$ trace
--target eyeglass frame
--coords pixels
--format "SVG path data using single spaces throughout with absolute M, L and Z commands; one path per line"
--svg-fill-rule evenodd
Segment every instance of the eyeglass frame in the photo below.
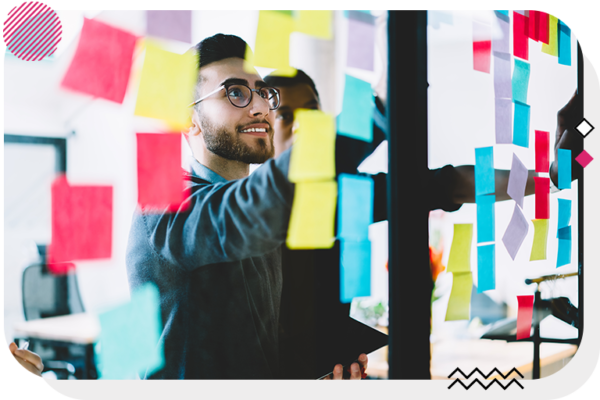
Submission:
M 226 96 L 229 101 L 231 105 L 237 108 L 243 108 L 247 107 L 251 104 L 253 97 L 253 92 L 260 93 L 261 90 L 266 88 L 272 89 L 277 93 L 278 101 L 277 107 L 272 109 L 269 106 L 269 110 L 272 111 L 276 110 L 279 108 L 281 100 L 280 99 L 281 94 L 279 89 L 269 86 L 264 86 L 258 89 L 251 89 L 248 85 L 240 83 L 233 83 L 229 84 L 224 84 L 219 87 L 210 93 L 197 100 L 189 105 L 188 107 L 194 106 L 207 98 L 220 91 L 224 89 L 227 89 L 232 86 L 243 86 L 249 89 L 251 93 L 250 99 L 248 103 L 244 106 L 236 106 L 233 102 L 229 97 L 227 90 L 226 91 Z M 259 93 L 259 97 L 264 100 L 268 103 L 268 99 L 264 99 Z

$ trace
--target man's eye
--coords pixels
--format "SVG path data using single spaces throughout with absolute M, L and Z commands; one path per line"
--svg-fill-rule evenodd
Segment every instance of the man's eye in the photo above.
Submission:
M 236 88 L 232 89 L 230 89 L 228 93 L 230 97 L 242 97 L 243 95 L 241 90 Z
M 282 120 L 286 122 L 292 122 L 293 120 L 293 114 L 291 113 L 280 113 L 282 114 L 278 114 L 276 118 Z

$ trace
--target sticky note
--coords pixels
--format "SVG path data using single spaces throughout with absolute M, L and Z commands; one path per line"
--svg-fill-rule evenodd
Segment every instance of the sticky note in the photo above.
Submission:
M 549 217 L 550 178 L 546 177 L 534 177 L 535 187 L 535 219 L 548 219 Z
M 510 20 L 507 14 L 498 13 L 496 10 L 495 15 L 496 16 L 495 21 L 500 29 L 500 35 L 496 35 L 492 39 L 492 52 L 499 52 L 508 54 L 510 51 L 509 43 L 510 35 Z
M 559 40 L 558 48 L 559 52 L 558 57 L 558 63 L 562 65 L 571 66 L 571 32 L 570 28 L 561 21 L 559 21 L 558 30 L 558 42 Z
M 177 211 L 186 197 L 186 187 L 181 168 L 181 134 L 169 133 L 165 134 L 137 133 L 137 163 L 138 205 L 145 207 L 156 208 L 162 211 L 166 208 L 172 212 Z
M 513 59 L 515 64 L 512 80 L 512 94 L 513 100 L 523 103 L 527 103 L 527 97 L 530 74 L 530 63 L 517 59 Z
M 538 41 L 538 31 L 539 19 L 539 15 L 538 11 L 530 10 L 529 11 L 529 21 L 528 26 L 529 30 L 528 33 L 528 37 L 533 40 Z
M 511 168 L 509 176 L 508 184 L 507 189 L 507 194 L 521 207 L 523 207 L 523 203 L 528 175 L 528 171 L 526 167 L 514 153 L 513 154 Z
M 331 248 L 334 243 L 334 223 L 337 194 L 337 182 L 333 181 L 304 182 L 300 182 L 295 185 L 295 190 L 286 245 L 291 249 Z
M 481 293 L 488 290 L 495 290 L 495 244 L 477 246 L 478 262 L 478 279 L 477 292 Z
M 547 239 L 548 235 L 548 219 L 533 219 L 532 222 L 534 226 L 534 235 L 532 248 L 530 257 L 530 261 L 541 260 L 546 260 Z
M 289 49 L 290 35 L 293 30 L 295 25 L 294 20 L 290 14 L 283 13 L 275 11 L 267 11 L 261 10 L 259 13 L 258 26 L 256 35 L 254 53 L 248 47 L 244 58 L 249 62 L 244 65 L 247 72 L 255 72 L 252 66 L 257 66 L 276 69 L 278 75 L 290 77 L 295 76 L 297 70 L 289 65 Z
M 290 158 L 288 177 L 291 182 L 296 182 L 335 179 L 335 142 L 336 136 L 334 120 L 332 116 L 319 110 L 313 110 L 297 109 L 294 118 L 297 124 L 296 137 Z
M 543 131 L 535 130 L 535 171 L 538 172 L 549 173 L 549 132 Z
M 549 44 L 549 14 L 544 12 L 538 11 L 538 40 L 545 44 Z
M 549 28 L 548 38 L 549 44 L 542 44 L 542 52 L 554 56 L 559 56 L 558 43 L 558 19 L 550 14 L 549 16 L 549 20 L 548 24 Z
M 508 10 L 494 10 L 498 13 L 502 14 L 506 16 L 508 16 Z
M 340 299 L 341 303 L 350 303 L 354 297 L 363 297 L 371 295 L 371 242 L 367 240 L 361 241 L 355 241 L 342 239 L 340 242 Z
M 476 196 L 495 192 L 495 175 L 493 157 L 493 146 L 488 146 L 490 147 L 475 148 L 475 155 L 476 163 L 474 168 L 475 174 L 475 192 Z
M 560 239 L 566 240 L 570 240 L 572 239 L 571 234 L 571 226 L 564 226 L 566 227 L 559 228 L 557 231 L 557 238 Z
M 129 80 L 136 41 L 138 37 L 128 32 L 111 26 L 100 21 L 84 18 L 83 25 L 75 54 L 61 82 L 62 87 L 105 99 L 122 104 Z
M 338 178 L 338 183 L 339 193 L 338 200 L 339 204 L 338 217 L 338 237 L 348 240 L 357 241 L 363 241 L 368 240 L 368 227 L 373 221 L 373 213 L 374 183 L 371 177 L 346 174 L 340 174 Z
M 54 180 L 51 187 L 51 202 L 52 218 L 51 223 L 52 239 L 48 251 L 48 263 L 54 263 L 79 260 L 106 259 L 111 257 L 112 236 L 113 198 L 113 186 L 70 185 L 63 174 Z
M 471 245 L 473 234 L 473 224 L 454 224 L 454 230 L 451 248 L 448 261 L 447 270 L 449 272 L 470 272 L 470 265 Z
M 472 279 L 472 273 L 470 272 L 458 273 L 456 272 L 452 274 L 453 276 L 453 281 L 445 319 L 445 321 L 464 320 L 468 320 L 470 317 L 470 305 L 472 288 L 473 284 Z
M 162 331 L 159 291 L 153 283 L 147 283 L 132 292 L 130 302 L 114 308 L 99 315 L 101 329 L 99 337 L 100 349 L 98 353 L 101 379 L 136 379 L 137 375 L 144 377 L 161 369 L 164 365 L 164 347 L 160 339 Z
M 146 16 L 147 26 L 146 31 L 147 35 L 172 40 L 176 40 L 191 44 L 192 32 L 192 10 L 146 10 Z
M 558 149 L 557 152 L 558 183 L 557 186 L 558 189 L 567 189 L 571 188 L 571 150 L 565 149 Z
M 375 31 L 374 18 L 372 15 L 363 13 L 349 12 L 348 27 L 347 67 L 356 68 L 364 70 L 373 71 L 374 67 L 375 37 Z
M 495 195 L 482 195 L 476 196 L 477 214 L 477 243 L 490 242 L 495 240 Z
M 530 106 L 526 104 L 516 101 L 514 101 L 515 108 L 514 113 L 513 140 L 513 144 L 523 147 L 528 148 L 529 146 L 529 139 L 530 117 Z
M 518 303 L 517 328 L 516 339 L 519 340 L 529 338 L 531 333 L 533 310 L 534 299 L 534 295 L 522 295 L 517 297 Z
M 522 243 L 526 236 L 529 228 L 528 223 L 520 207 L 515 203 L 513 214 L 503 237 L 502 240 L 510 256 L 514 260 L 520 248 Z
M 330 10 L 297 10 L 295 13 L 295 30 L 318 38 L 327 39 L 331 39 L 332 37 L 331 21 L 334 13 Z
M 473 21 L 473 69 L 481 72 L 490 73 L 491 55 L 491 41 L 492 37 L 491 32 L 491 27 L 489 24 L 485 24 L 478 21 Z
M 494 52 L 494 88 L 495 98 L 512 99 L 512 90 L 511 67 L 510 61 L 511 57 L 510 54 L 501 52 Z
M 193 101 L 194 90 L 197 78 L 197 60 L 191 52 L 181 55 L 167 51 L 147 39 L 145 55 L 134 114 L 138 116 L 160 119 L 164 121 L 175 130 L 180 130 L 189 127 L 191 120 L 191 110 L 189 106 Z
M 448 11 L 432 10 L 428 10 L 427 19 L 427 24 L 435 29 L 439 29 L 442 23 L 449 25 L 453 25 L 453 14 Z
M 511 99 L 507 99 L 495 98 L 495 135 L 497 144 L 512 144 L 513 110 L 513 103 Z
M 572 243 L 570 239 L 558 239 L 557 265 L 556 266 L 557 268 L 565 265 L 569 265 L 571 262 L 571 251 Z
M 342 110 L 338 118 L 338 130 L 339 134 L 368 142 L 372 141 L 373 134 L 372 117 L 374 105 L 373 94 L 370 84 L 352 76 L 346 74 Z
M 513 14 L 513 55 L 528 61 L 528 34 L 526 34 L 526 29 L 527 17 L 515 11 Z
M 571 200 L 558 198 L 558 218 L 557 229 L 563 228 L 569 226 L 571 217 L 572 204 Z

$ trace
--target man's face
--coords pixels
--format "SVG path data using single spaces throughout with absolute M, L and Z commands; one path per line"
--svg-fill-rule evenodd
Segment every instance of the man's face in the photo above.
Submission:
M 207 149 L 211 152 L 226 159 L 246 163 L 263 163 L 274 155 L 272 110 L 270 112 L 268 102 L 253 92 L 250 104 L 243 108 L 238 108 L 231 104 L 226 94 L 227 90 L 223 89 L 203 100 L 196 108 L 195 112 L 200 130 Z M 229 58 L 209 64 L 201 69 L 200 98 L 210 93 L 224 84 L 245 84 L 253 90 L 266 85 L 258 74 L 245 72 L 243 66 L 244 60 L 237 58 Z
M 274 133 L 275 157 L 276 157 L 290 147 L 293 142 L 293 134 L 294 112 L 297 108 L 312 109 L 320 109 L 319 101 L 316 95 L 309 85 L 301 83 L 290 87 L 279 87 L 281 94 L 281 101 L 280 106 L 275 112 Z

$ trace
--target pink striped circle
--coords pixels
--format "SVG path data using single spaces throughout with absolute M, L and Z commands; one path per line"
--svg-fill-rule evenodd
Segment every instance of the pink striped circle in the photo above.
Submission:
M 38 2 L 24 2 L 19 6 L 14 8 L 10 11 L 4 24 L 3 35 L 6 46 L 12 54 L 22 60 L 29 61 L 39 61 L 51 55 L 55 52 L 62 37 L 62 29 L 61 22 L 55 11 L 45 4 Z

